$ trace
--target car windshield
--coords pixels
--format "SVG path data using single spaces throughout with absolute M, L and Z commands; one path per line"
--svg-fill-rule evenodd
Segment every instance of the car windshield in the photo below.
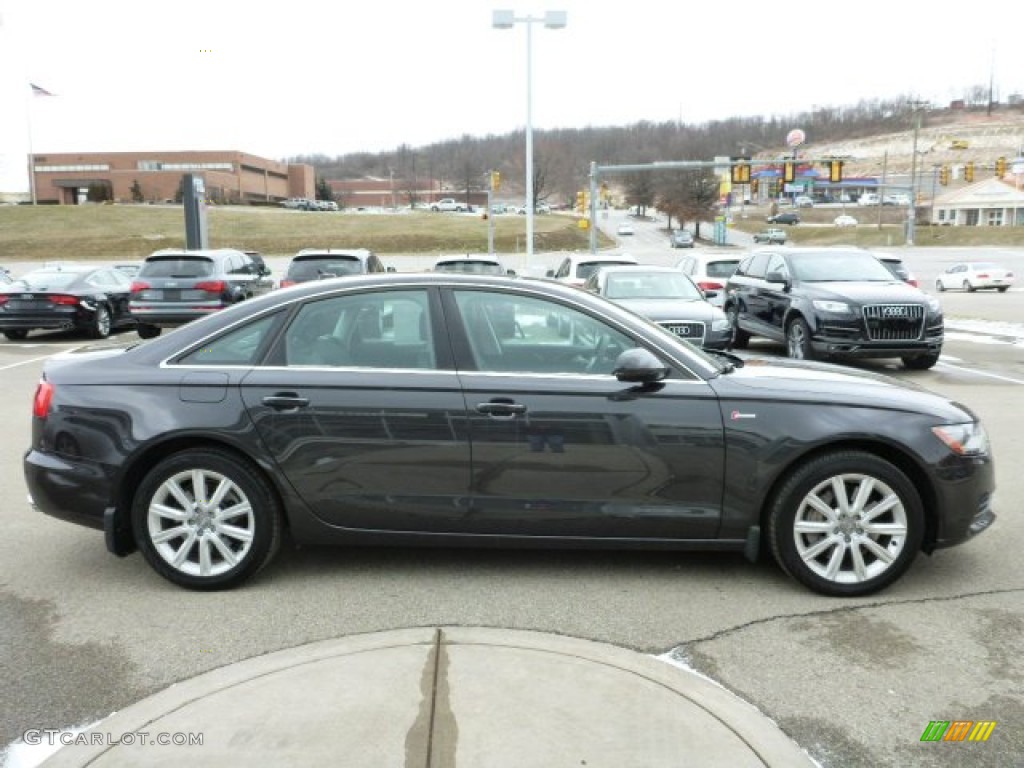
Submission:
M 706 271 L 707 276 L 712 277 L 717 277 L 726 278 L 732 276 L 738 265 L 738 260 L 725 260 L 710 262 L 707 264 Z
M 296 259 L 292 264 L 289 270 L 290 279 L 307 280 L 318 279 L 324 277 L 342 276 L 363 273 L 362 263 L 357 257 L 335 256 L 336 257 L 324 258 Z
M 451 261 L 438 263 L 434 269 L 439 272 L 451 272 L 481 274 L 492 274 L 501 275 L 506 273 L 499 263 L 483 260 L 475 260 L 467 259 L 465 260 Z
M 793 253 L 790 257 L 794 278 L 806 282 L 886 281 L 892 281 L 893 274 L 877 259 L 869 253 L 847 252 L 830 253 Z
M 594 262 L 581 262 L 577 265 L 576 272 L 577 277 L 583 279 L 589 278 L 593 274 L 599 269 L 603 267 L 610 266 L 631 265 L 635 262 L 627 261 L 598 261 Z
M 16 290 L 39 291 L 55 291 L 66 290 L 79 279 L 80 274 L 75 272 L 53 271 L 37 271 L 28 273 L 12 283 L 11 288 Z
M 634 272 L 622 273 L 616 272 L 607 274 L 605 295 L 611 299 L 625 299 L 629 298 L 697 300 L 703 299 L 700 292 L 689 279 L 680 273 L 662 272 Z
M 158 257 L 147 259 L 139 272 L 139 277 L 160 278 L 182 278 L 205 277 L 214 275 L 214 264 L 211 259 L 198 257 L 168 256 L 170 257 Z

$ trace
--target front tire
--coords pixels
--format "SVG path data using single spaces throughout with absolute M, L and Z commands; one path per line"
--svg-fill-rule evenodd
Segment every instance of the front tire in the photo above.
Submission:
M 965 280 L 962 285 L 964 292 L 974 292 L 975 288 L 971 285 L 969 281 Z
M 921 546 L 924 530 L 923 506 L 914 485 L 896 466 L 872 454 L 860 450 L 825 454 L 796 469 L 782 485 L 769 510 L 769 537 L 774 557 L 787 574 L 814 591 L 831 596 L 862 596 L 878 591 L 896 580 L 907 570 Z
M 937 279 L 935 283 L 935 287 L 938 292 L 945 292 L 946 289 L 944 283 L 940 280 Z
M 91 324 L 89 328 L 89 336 L 94 339 L 104 339 L 109 337 L 111 330 L 111 318 L 110 313 L 106 306 L 100 305 L 96 310 Z
M 940 356 L 940 352 L 935 352 L 924 355 L 914 356 L 906 356 L 901 359 L 905 367 L 911 370 L 927 370 L 932 368 L 938 361 Z
M 787 344 L 787 353 L 790 358 L 801 360 L 814 360 L 814 353 L 811 343 L 811 331 L 805 320 L 798 317 L 793 320 L 787 328 L 786 334 Z
M 131 513 L 134 536 L 139 549 L 151 567 L 166 579 L 180 586 L 197 590 L 230 589 L 251 577 L 271 561 L 281 544 L 282 514 L 276 494 L 266 479 L 247 461 L 221 449 L 205 448 L 174 454 L 160 462 L 145 476 L 134 497 Z
M 155 338 L 160 335 L 162 329 L 160 327 L 141 323 L 138 323 L 136 331 L 140 338 L 145 339 Z
M 9 340 L 14 341 L 20 341 L 26 339 L 28 334 L 28 330 L 18 329 L 8 330 L 3 332 L 5 337 Z

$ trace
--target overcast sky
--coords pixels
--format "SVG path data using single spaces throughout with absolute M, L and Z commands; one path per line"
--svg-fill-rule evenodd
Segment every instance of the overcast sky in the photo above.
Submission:
M 567 11 L 567 28 L 554 31 L 532 23 L 533 128 L 623 125 L 640 121 L 697 123 L 737 116 L 790 115 L 819 106 L 849 106 L 866 99 L 914 95 L 942 105 L 992 78 L 998 98 L 1024 92 L 1024 46 L 1019 42 L 1021 14 L 1011 0 L 975 0 L 954 13 L 929 3 L 871 0 L 838 6 L 818 0 L 700 2 L 696 0 L 551 0 L 550 4 L 496 0 L 300 0 L 293 2 L 222 0 L 0 0 L 0 192 L 27 188 L 27 153 L 136 150 L 235 149 L 277 159 L 302 154 L 391 150 L 404 143 L 415 147 L 466 134 L 481 136 L 522 129 L 526 121 L 527 23 L 506 31 L 491 28 L 494 8 L 512 9 L 519 18 L 542 17 L 547 10 Z M 30 98 L 30 81 L 56 95 Z

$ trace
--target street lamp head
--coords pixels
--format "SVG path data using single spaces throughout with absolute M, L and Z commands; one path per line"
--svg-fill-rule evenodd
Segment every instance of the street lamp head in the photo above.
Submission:
M 492 17 L 492 27 L 499 29 L 511 29 L 515 22 L 514 11 L 510 10 L 494 10 Z
M 553 29 L 558 29 L 565 28 L 567 24 L 567 13 L 564 11 L 545 11 L 544 23 L 546 28 Z

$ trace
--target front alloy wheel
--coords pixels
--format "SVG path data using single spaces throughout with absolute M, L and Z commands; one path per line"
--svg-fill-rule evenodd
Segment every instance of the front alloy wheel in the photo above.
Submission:
M 161 462 L 146 475 L 135 496 L 132 512 L 132 525 L 137 544 L 148 563 L 163 577 L 180 586 L 202 590 L 223 589 L 235 586 L 256 573 L 273 558 L 281 539 L 281 512 L 274 491 L 258 471 L 242 459 L 219 449 L 200 449 L 175 454 Z
M 896 466 L 872 454 L 858 451 L 825 454 L 797 469 L 783 485 L 770 509 L 769 530 L 773 554 L 782 568 L 796 579 L 817 592 L 834 596 L 860 596 L 872 593 L 890 584 L 906 571 L 921 546 L 924 528 L 923 508 L 915 487 Z
M 801 318 L 795 318 L 788 327 L 786 335 L 787 341 L 787 353 L 790 358 L 804 360 L 812 360 L 814 356 L 811 340 L 811 332 L 805 320 Z

